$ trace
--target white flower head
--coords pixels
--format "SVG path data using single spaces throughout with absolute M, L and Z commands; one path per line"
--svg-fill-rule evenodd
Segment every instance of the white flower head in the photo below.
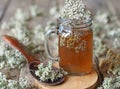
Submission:
M 62 12 L 62 16 L 63 18 L 72 19 L 76 19 L 79 20 L 77 19 L 82 20 L 86 20 L 87 18 L 91 18 L 91 13 L 87 8 L 83 1 L 81 0 L 66 0 L 65 5 Z M 89 12 L 89 13 L 88 14 L 88 12 Z

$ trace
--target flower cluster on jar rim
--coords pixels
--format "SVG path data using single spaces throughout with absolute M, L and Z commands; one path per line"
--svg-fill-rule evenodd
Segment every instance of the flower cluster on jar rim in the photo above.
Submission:
M 65 5 L 62 12 L 61 17 L 66 19 L 77 20 L 84 21 L 88 21 L 92 19 L 92 13 L 91 13 L 89 9 L 88 11 L 88 9 L 82 0 L 66 0 Z

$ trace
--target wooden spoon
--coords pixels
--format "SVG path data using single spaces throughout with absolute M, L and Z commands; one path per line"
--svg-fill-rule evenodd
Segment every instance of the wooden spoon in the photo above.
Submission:
M 29 65 L 29 70 L 32 76 L 39 81 L 48 85 L 56 85 L 60 84 L 65 80 L 64 77 L 58 79 L 53 82 L 49 81 L 44 82 L 40 80 L 40 78 L 35 75 L 35 70 L 39 69 L 38 68 L 37 66 L 41 63 L 40 61 L 36 59 L 32 56 L 27 53 L 23 48 L 22 44 L 20 44 L 18 40 L 13 37 L 6 35 L 5 35 L 1 38 L 11 46 L 18 50 L 25 56 L 26 60 Z M 53 69 L 56 69 L 54 70 L 59 69 L 57 67 L 53 66 Z

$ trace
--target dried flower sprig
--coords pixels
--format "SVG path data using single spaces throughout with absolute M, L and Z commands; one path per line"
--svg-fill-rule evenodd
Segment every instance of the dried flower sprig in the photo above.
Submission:
M 56 81 L 57 79 L 61 78 L 68 73 L 61 68 L 58 70 L 53 69 L 53 64 L 54 62 L 53 61 L 49 61 L 48 63 L 49 64 L 45 66 L 43 63 L 42 63 L 38 65 L 38 70 L 35 71 L 36 76 L 38 76 L 39 77 L 41 81 L 45 82 L 50 80 L 52 82 Z
M 19 79 L 19 81 L 8 79 L 6 78 L 8 77 L 0 72 L 0 88 L 3 89 L 27 89 L 29 87 L 28 82 L 28 81 L 22 78 Z
M 82 0 L 66 0 L 62 15 L 63 18 L 71 19 L 74 20 L 74 19 L 81 20 L 87 20 L 91 19 L 91 13 L 87 8 L 85 4 L 84 4 Z
M 102 86 L 97 88 L 98 89 L 120 89 L 120 76 L 112 78 L 108 78 L 106 77 L 103 82 Z

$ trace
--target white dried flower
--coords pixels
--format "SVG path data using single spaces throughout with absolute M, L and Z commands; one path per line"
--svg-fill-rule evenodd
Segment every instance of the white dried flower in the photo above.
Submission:
M 102 12 L 98 11 L 95 17 L 95 19 L 101 23 L 104 23 L 105 24 L 109 22 L 109 18 L 110 14 L 107 12 L 103 14 Z
M 9 29 L 9 26 L 7 22 L 4 22 L 2 23 L 0 28 L 2 29 L 0 30 L 5 30 Z
M 8 82 L 7 89 L 19 89 L 18 82 L 13 80 L 8 80 Z
M 68 19 L 70 19 L 75 20 L 73 19 L 81 20 L 85 20 L 89 19 L 90 21 L 91 17 L 91 13 L 87 8 L 85 4 L 84 4 L 82 0 L 66 0 L 65 5 L 62 12 L 62 17 Z
M 113 43 L 115 48 L 120 48 L 120 38 L 115 38 Z
M 0 69 L 4 68 L 5 65 L 5 61 L 1 61 L 3 62 L 0 62 Z
M 101 87 L 97 88 L 98 89 L 120 89 L 120 76 L 117 77 L 111 78 L 109 78 L 105 77 L 103 83 Z
M 37 17 L 35 16 L 41 15 L 44 13 L 42 12 L 41 12 L 39 8 L 35 5 L 31 6 L 30 7 L 30 13 L 32 17 Z
M 28 19 L 30 18 L 29 14 L 22 11 L 22 9 L 18 8 L 15 14 L 15 17 L 14 18 L 19 21 L 23 23 L 24 22 Z
M 40 25 L 39 25 L 35 27 L 33 32 L 34 34 L 34 40 L 33 40 L 35 44 L 37 44 L 44 43 L 44 39 L 45 41 L 44 37 L 45 39 L 44 28 Z
M 55 6 L 51 8 L 49 13 L 51 14 L 49 15 L 54 15 L 59 11 L 56 9 L 59 9 Z
M 28 81 L 26 79 L 20 78 L 20 80 L 19 81 L 8 79 L 7 80 L 7 76 L 6 76 L 0 72 L 0 89 L 28 89 L 29 85 L 28 86 Z
M 0 41 L 0 50 L 1 48 L 0 52 L 1 50 L 0 54 L 1 52 L 0 57 L 0 62 L 1 68 L 3 66 L 9 68 L 9 69 L 14 68 L 20 68 L 25 64 L 26 60 L 25 59 L 19 51 L 12 48 L 6 44 L 2 41 Z
M 44 64 L 42 63 L 38 65 L 38 70 L 35 71 L 36 77 L 37 75 L 40 79 L 40 80 L 45 82 L 46 81 L 51 80 L 53 83 L 56 79 L 61 78 L 68 73 L 66 72 L 61 68 L 60 70 L 54 70 L 53 67 L 53 61 L 49 61 L 48 64 L 49 65 L 44 66 L 46 65 L 42 65 Z
M 29 85 L 28 81 L 27 80 L 27 79 L 21 77 L 19 80 L 19 85 L 21 88 L 22 89 L 26 89 Z

